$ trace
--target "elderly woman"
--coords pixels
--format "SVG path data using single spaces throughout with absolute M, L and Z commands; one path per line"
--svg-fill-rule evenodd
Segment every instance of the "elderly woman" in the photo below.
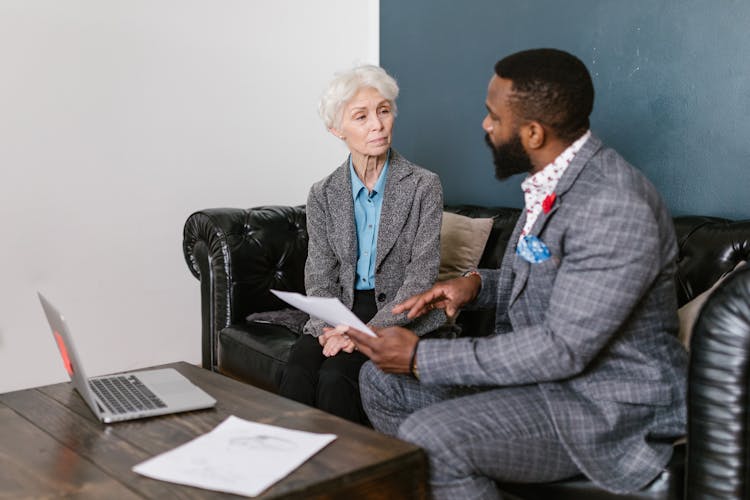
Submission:
M 309 296 L 336 297 L 370 327 L 380 327 L 408 324 L 419 335 L 435 329 L 445 322 L 444 312 L 437 310 L 410 323 L 404 314 L 394 316 L 391 311 L 394 305 L 430 287 L 436 279 L 439 266 L 439 236 L 442 212 L 442 189 L 437 175 L 411 163 L 391 148 L 392 132 L 396 111 L 396 99 L 399 91 L 396 81 L 380 67 L 365 65 L 335 76 L 321 100 L 319 110 L 325 125 L 332 134 L 345 143 L 350 153 L 341 166 L 311 188 L 306 207 L 309 240 L 305 274 L 306 291 Z M 282 395 L 356 422 L 368 423 L 360 402 L 358 379 L 360 367 L 367 359 L 346 335 L 317 319 L 310 319 L 292 349 L 280 389 Z

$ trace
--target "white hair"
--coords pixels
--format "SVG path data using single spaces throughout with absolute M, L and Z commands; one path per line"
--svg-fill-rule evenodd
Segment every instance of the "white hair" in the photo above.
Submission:
M 399 93 L 399 88 L 396 80 L 387 73 L 383 68 L 373 65 L 361 65 L 341 73 L 337 73 L 329 84 L 319 103 L 319 113 L 327 129 L 340 127 L 343 114 L 344 107 L 362 88 L 374 88 L 391 104 L 393 116 L 396 116 L 397 110 L 395 101 Z

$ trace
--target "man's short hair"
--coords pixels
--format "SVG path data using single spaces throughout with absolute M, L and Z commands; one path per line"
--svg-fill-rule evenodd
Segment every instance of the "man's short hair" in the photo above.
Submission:
M 495 68 L 496 76 L 512 81 L 512 93 L 509 99 L 511 108 L 520 119 L 537 121 L 551 128 L 561 139 L 574 140 L 589 127 L 589 116 L 593 108 L 594 90 L 590 74 L 582 61 L 571 54 L 557 49 L 542 48 L 523 51 L 510 55 L 497 62 Z

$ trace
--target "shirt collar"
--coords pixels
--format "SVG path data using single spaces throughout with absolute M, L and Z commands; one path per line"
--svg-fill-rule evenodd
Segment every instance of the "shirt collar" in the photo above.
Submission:
M 549 197 L 554 191 L 558 182 L 563 175 L 575 155 L 592 134 L 589 130 L 567 148 L 551 163 L 538 172 L 527 177 L 521 184 L 524 196 L 526 219 L 521 235 L 525 236 L 531 231 L 539 215 L 544 208 L 545 198 Z
M 350 154 L 349 159 L 349 163 L 353 198 L 356 199 L 363 188 L 367 193 L 367 188 L 358 176 L 354 169 L 352 159 Z M 390 149 L 387 153 L 386 159 L 380 175 L 373 189 L 372 196 L 383 192 L 387 172 L 390 160 Z
M 536 192 L 545 196 L 551 193 L 554 189 L 575 155 L 580 150 L 583 145 L 591 136 L 591 131 L 587 130 L 584 134 L 575 141 L 558 156 L 554 161 L 547 165 L 541 170 L 532 175 L 530 175 L 522 182 L 521 186 L 527 196 L 531 192 Z

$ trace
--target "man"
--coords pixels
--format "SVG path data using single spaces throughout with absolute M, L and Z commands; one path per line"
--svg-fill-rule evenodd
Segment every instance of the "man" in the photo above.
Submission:
M 360 375 L 363 404 L 374 428 L 424 447 L 429 457 L 431 487 L 435 498 L 498 498 L 497 482 L 543 482 L 567 478 L 582 473 L 611 492 L 627 492 L 640 489 L 654 479 L 671 457 L 673 439 L 685 433 L 686 353 L 675 336 L 678 326 L 674 282 L 676 243 L 671 218 L 653 186 L 632 166 L 588 131 L 594 91 L 590 76 L 582 61 L 567 53 L 549 48 L 514 53 L 498 62 L 488 88 L 484 126 L 499 179 L 524 171 L 530 175 L 522 182 L 526 203 L 499 270 L 480 270 L 437 285 L 397 306 L 393 312 L 416 317 L 436 307 L 453 316 L 464 306 L 496 309 L 495 335 L 489 337 L 423 340 L 404 328 L 380 329 L 377 339 L 349 330 L 359 350 L 370 358 Z

